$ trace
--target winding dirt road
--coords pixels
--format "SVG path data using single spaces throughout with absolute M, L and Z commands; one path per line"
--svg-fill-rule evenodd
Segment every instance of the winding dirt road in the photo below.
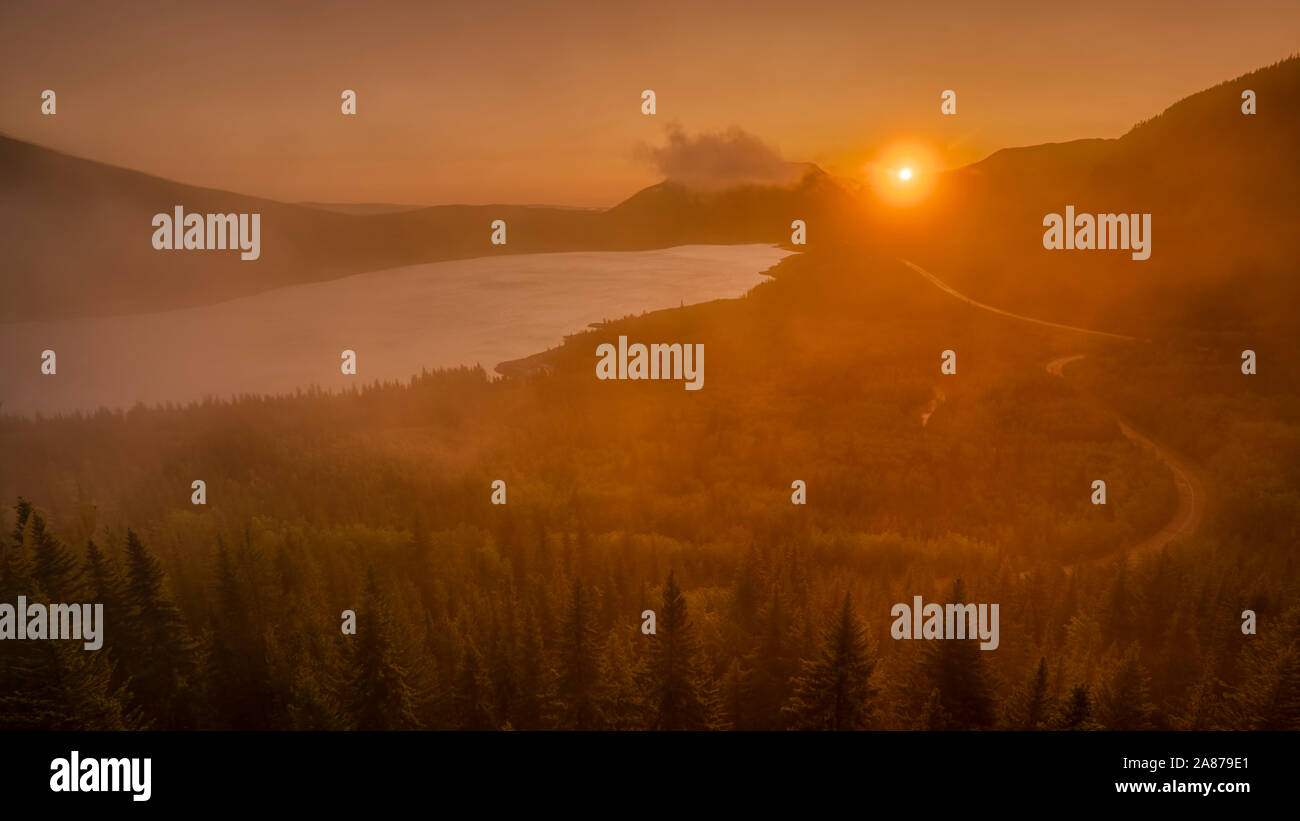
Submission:
M 1178 501 L 1174 514 L 1157 532 L 1142 542 L 1123 551 L 1131 558 L 1152 551 L 1157 551 L 1175 539 L 1191 535 L 1199 525 L 1204 505 L 1203 485 L 1192 470 L 1174 454 L 1134 429 L 1123 418 L 1111 411 L 1123 434 L 1131 441 L 1148 450 L 1167 466 L 1174 479 Z M 1140 341 L 1135 337 L 1066 325 L 1016 314 L 974 300 L 957 291 L 923 268 L 906 260 L 899 261 L 951 296 L 983 310 L 1030 323 L 1082 334 L 1133 342 Z M 1072 354 L 1056 358 L 1045 365 L 1049 374 L 1063 379 L 1065 366 L 1085 358 L 1086 354 Z M 1067 573 L 1073 571 L 1075 564 L 1064 568 Z M 1091 562 L 1105 561 L 1104 557 Z
M 1174 515 L 1152 536 L 1127 550 L 1131 557 L 1150 551 L 1157 551 L 1173 540 L 1194 533 L 1199 524 L 1204 504 L 1204 494 L 1203 487 L 1193 471 L 1174 454 L 1158 445 L 1146 436 L 1135 430 L 1116 414 L 1113 414 L 1124 436 L 1152 453 L 1165 464 L 1173 476 L 1177 493 L 1178 502 Z M 1075 354 L 1057 358 L 1046 364 L 1048 374 L 1064 378 L 1063 370 L 1066 365 L 1085 358 L 1086 354 Z
M 1062 330 L 1131 342 L 1140 341 L 1135 337 L 1067 325 L 1017 314 L 976 301 L 957 291 L 923 268 L 907 260 L 899 261 L 929 281 L 938 288 L 953 297 L 974 306 L 993 313 L 1030 323 Z

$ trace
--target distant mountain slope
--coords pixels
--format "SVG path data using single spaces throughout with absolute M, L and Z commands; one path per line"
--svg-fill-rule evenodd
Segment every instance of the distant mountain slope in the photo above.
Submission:
M 521 206 L 441 206 L 392 211 L 387 208 L 295 205 L 188 185 L 81 159 L 0 136 L 0 289 L 0 321 L 159 310 L 215 302 L 285 285 L 414 263 L 497 254 L 585 250 L 633 250 L 693 243 L 788 242 L 793 219 L 806 221 L 810 245 L 849 239 L 915 259 L 976 299 L 1044 319 L 1138 335 L 1166 323 L 1220 329 L 1297 323 L 1291 307 L 1300 299 L 1300 271 L 1294 238 L 1300 185 L 1300 58 L 1292 58 L 1190 96 L 1117 139 L 1089 139 L 999 151 L 982 162 L 945 174 L 928 200 L 905 210 L 862 201 L 815 166 L 806 166 L 798 184 L 697 191 L 670 180 L 647 188 L 607 211 Z M 241 262 L 235 252 L 157 252 L 150 246 L 152 215 L 179 204 L 191 212 L 261 212 L 262 256 L 257 262 Z M 1069 204 L 1079 213 L 1152 213 L 1152 257 L 1138 262 L 1122 251 L 1049 251 L 1042 244 L 1044 214 L 1062 213 Z M 490 245 L 490 223 L 497 218 L 508 221 L 508 246 Z M 1257 94 L 1258 114 L 1241 114 L 1241 92 L 1248 87 Z
M 324 279 L 415 262 L 475 255 L 489 251 L 488 227 L 492 219 L 506 219 L 511 227 L 509 251 L 518 252 L 565 244 L 582 233 L 590 214 L 502 206 L 416 209 L 399 213 L 366 215 L 348 214 L 193 186 L 58 153 L 12 139 L 0 138 L 0 214 L 4 261 L 0 281 L 7 298 L 0 306 L 0 321 L 155 310 L 216 302 L 288 284 Z M 179 204 L 189 213 L 261 213 L 261 258 L 242 262 L 237 253 L 221 251 L 156 251 L 151 245 L 153 214 L 170 211 Z
M 810 231 L 824 238 L 849 228 L 857 200 L 816 165 L 805 165 L 798 183 L 791 186 L 740 186 L 712 192 L 694 190 L 674 181 L 666 181 L 642 190 L 603 215 L 602 222 L 611 241 L 618 242 L 706 243 L 789 242 L 792 220 L 803 219 Z
M 929 203 L 911 213 L 880 216 L 898 240 L 972 296 L 1023 313 L 1123 332 L 1145 334 L 1145 327 L 1170 323 L 1222 329 L 1258 324 L 1287 324 L 1299 293 L 1296 242 L 1300 176 L 1300 59 L 1292 58 L 1190 96 L 1116 140 L 1083 140 L 999 151 L 982 162 L 946 174 Z M 1042 244 L 1044 215 L 1063 212 L 1069 204 L 1079 213 L 1152 213 L 1152 255 L 1138 262 L 1122 251 L 1045 250 Z M 1241 94 L 1246 88 L 1257 92 L 1258 114 L 1243 115 Z
M 414 263 L 497 254 L 584 250 L 633 250 L 693 243 L 788 242 L 791 219 L 836 211 L 842 194 L 824 174 L 811 172 L 803 184 L 787 189 L 745 189 L 699 196 L 670 183 L 651 187 L 610 211 L 520 206 L 442 206 L 406 209 L 289 204 L 177 182 L 68 155 L 0 136 L 0 288 L 7 297 L 0 305 L 0 322 L 160 310 L 221 301 L 277 287 Z M 261 259 L 241 262 L 238 253 L 225 251 L 159 251 L 152 248 L 152 216 L 180 204 L 189 213 L 261 213 Z M 496 219 L 507 220 L 507 246 L 492 246 L 490 225 Z
M 418 210 L 428 206 L 385 203 L 334 203 L 305 201 L 296 204 L 316 209 L 354 215 L 364 215 L 388 213 L 394 213 Z

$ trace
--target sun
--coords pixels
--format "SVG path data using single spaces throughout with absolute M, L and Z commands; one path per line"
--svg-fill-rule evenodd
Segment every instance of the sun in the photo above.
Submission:
M 926 141 L 917 139 L 895 139 L 873 150 L 869 160 L 862 166 L 863 180 L 868 188 L 880 202 L 890 206 L 909 207 L 925 202 L 939 182 L 943 166 L 942 155 Z

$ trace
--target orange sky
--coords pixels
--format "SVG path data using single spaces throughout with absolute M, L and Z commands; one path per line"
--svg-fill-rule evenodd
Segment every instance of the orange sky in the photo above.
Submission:
M 676 2 L 295 2 L 135 2 L 72 5 L 8 0 L 0 8 L 0 131 L 38 144 L 180 180 L 288 200 L 415 203 L 494 202 L 610 206 L 660 177 L 643 146 L 663 144 L 671 122 L 692 134 L 739 126 L 796 161 L 815 161 L 834 173 L 851 176 L 882 147 L 902 137 L 930 142 L 946 165 L 963 165 L 1004 146 L 1119 134 L 1183 96 L 1290 55 L 1300 41 L 1300 2 L 956 2 Z M 40 92 L 49 87 L 58 93 L 58 115 L 40 116 Z M 940 91 L 958 91 L 958 116 L 939 116 Z M 344 87 L 359 92 L 358 117 L 338 113 Z M 640 92 L 649 87 L 658 93 L 658 115 L 640 114 Z

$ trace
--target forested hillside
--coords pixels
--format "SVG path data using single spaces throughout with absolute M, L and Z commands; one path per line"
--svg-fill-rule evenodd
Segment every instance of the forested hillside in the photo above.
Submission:
M 1058 321 L 1146 337 L 1193 325 L 1221 330 L 1270 327 L 1279 332 L 1296 333 L 1297 265 L 1294 238 L 1294 206 L 1300 186 L 1300 57 L 1293 57 L 1189 96 L 1117 139 L 1090 139 L 1001 150 L 981 162 L 943 174 L 929 202 L 905 213 L 878 212 L 880 241 L 911 252 L 918 263 L 942 271 L 971 296 L 1013 310 Z M 1044 215 L 1063 212 L 1070 205 L 1080 214 L 1150 213 L 1152 229 L 1150 258 L 1136 261 L 1124 250 L 1065 253 L 1043 249 Z M 1249 89 L 1260 101 L 1257 114 L 1242 115 L 1243 93 Z
M 105 602 L 106 653 L 64 652 L 58 642 L 22 644 L 22 658 L 0 670 L 0 727 L 518 728 L 1297 728 L 1300 714 L 1295 571 L 1297 432 L 1295 370 L 1274 353 L 1256 378 L 1240 376 L 1237 339 L 1174 334 L 1155 344 L 1100 342 L 976 311 L 860 245 L 830 244 L 790 258 L 747 297 L 626 319 L 577 336 L 547 356 L 550 369 L 496 381 L 471 368 L 335 395 L 312 393 L 51 419 L 0 418 L 0 495 L 17 503 L 5 511 L 0 598 Z M 705 390 L 691 393 L 678 382 L 603 383 L 593 378 L 596 346 L 623 334 L 634 340 L 701 342 L 707 351 Z M 928 601 L 1001 603 L 1001 647 L 988 653 L 969 641 L 922 642 L 890 638 L 890 607 L 920 594 Z M 1171 517 L 1176 491 L 1164 465 L 1120 433 L 1116 412 L 1178 451 L 1202 474 L 1209 504 L 1196 535 L 1150 553 L 1126 555 Z M 1046 373 L 1045 362 L 1074 351 L 1089 355 L 1061 378 Z M 1089 504 L 1090 482 L 1103 477 L 1110 488 L 1106 506 Z M 1259 635 L 1242 635 L 1241 611 L 1258 611 Z M 942 350 L 957 351 L 958 374 L 940 375 Z M 190 504 L 192 480 L 207 482 L 207 505 Z M 507 505 L 490 504 L 492 481 L 507 483 Z M 791 504 L 792 481 L 807 482 L 807 505 Z M 357 635 L 340 631 L 343 610 L 357 611 Z M 656 611 L 657 633 L 642 633 L 643 610 Z

